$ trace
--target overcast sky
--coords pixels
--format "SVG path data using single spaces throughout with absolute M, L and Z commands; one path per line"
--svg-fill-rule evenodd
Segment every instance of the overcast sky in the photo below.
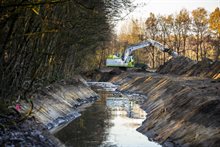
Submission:
M 220 0 L 134 0 L 133 4 L 135 5 L 139 5 L 135 10 L 124 18 L 124 20 L 119 21 L 116 26 L 116 32 L 119 33 L 120 31 L 121 26 L 126 23 L 131 19 L 140 19 L 144 20 L 148 17 L 150 12 L 152 12 L 157 15 L 161 14 L 162 15 L 174 14 L 178 12 L 182 9 L 185 8 L 190 11 L 191 11 L 199 7 L 202 7 L 206 9 L 209 13 L 213 11 L 214 11 L 215 8 L 218 7 L 220 8 Z M 125 13 L 121 15 L 124 16 L 127 14 Z

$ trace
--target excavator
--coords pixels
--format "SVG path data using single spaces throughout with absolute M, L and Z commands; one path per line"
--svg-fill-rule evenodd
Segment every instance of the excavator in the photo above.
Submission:
M 110 55 L 107 57 L 106 64 L 107 67 L 114 67 L 125 68 L 130 68 L 135 67 L 133 56 L 130 54 L 134 51 L 138 49 L 146 47 L 153 46 L 159 49 L 163 52 L 166 52 L 174 58 L 178 56 L 178 53 L 169 48 L 167 48 L 159 42 L 149 39 L 145 41 L 128 47 L 128 49 L 127 47 L 122 55 L 118 54 L 112 55 Z

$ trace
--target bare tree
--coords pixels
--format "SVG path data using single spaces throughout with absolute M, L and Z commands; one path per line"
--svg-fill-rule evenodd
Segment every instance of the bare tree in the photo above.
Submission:
M 197 40 L 196 55 L 197 62 L 199 59 L 199 52 L 201 58 L 205 57 L 204 50 L 206 50 L 202 47 L 203 41 L 203 39 L 207 32 L 208 28 L 208 24 L 207 11 L 203 8 L 198 8 L 192 11 L 193 21 L 193 30 L 196 35 Z

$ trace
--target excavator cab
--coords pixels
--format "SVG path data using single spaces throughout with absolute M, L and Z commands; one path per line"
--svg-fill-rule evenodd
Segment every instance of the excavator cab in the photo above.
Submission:
M 165 46 L 158 42 L 150 39 L 149 39 L 144 42 L 139 43 L 128 47 L 129 48 L 126 48 L 123 54 L 124 55 L 115 54 L 117 55 L 109 55 L 106 60 L 106 66 L 111 67 L 115 67 L 130 68 L 135 67 L 134 64 L 134 60 L 131 54 L 134 51 L 141 48 L 152 46 L 156 47 L 162 51 L 162 52 L 166 52 L 170 55 L 174 57 L 174 58 L 178 56 L 178 54 L 174 51 L 171 49 L 165 47 Z
M 109 67 L 126 67 L 130 68 L 134 67 L 134 63 L 133 56 L 128 56 L 126 60 L 127 61 L 123 61 L 121 56 L 113 55 L 109 55 L 107 58 L 106 62 L 106 66 Z

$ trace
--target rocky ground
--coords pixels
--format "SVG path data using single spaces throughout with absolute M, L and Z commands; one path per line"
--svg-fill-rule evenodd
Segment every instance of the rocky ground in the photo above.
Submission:
M 0 146 L 10 147 L 19 146 L 36 146 L 49 147 L 62 146 L 62 144 L 53 136 L 49 133 L 48 132 L 46 127 L 41 123 L 34 119 L 36 118 L 32 117 L 28 118 L 27 119 L 21 122 L 17 123 L 14 122 L 18 119 L 17 116 L 11 114 L 10 116 L 9 114 L 7 119 L 5 118 L 1 117 L 0 121 L 1 125 L 0 136 Z M 10 119 L 9 121 L 8 119 L 9 117 Z M 12 124 L 13 119 L 14 121 Z

